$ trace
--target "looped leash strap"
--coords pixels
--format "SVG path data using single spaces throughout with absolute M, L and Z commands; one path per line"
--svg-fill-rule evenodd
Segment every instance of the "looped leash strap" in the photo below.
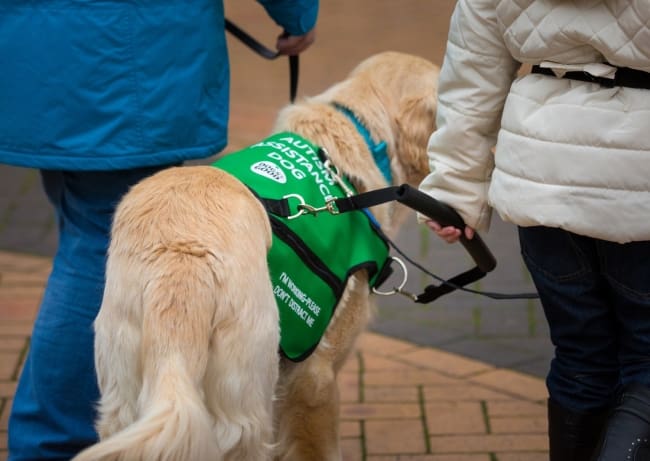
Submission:
M 414 302 L 426 304 L 431 302 L 444 295 L 464 286 L 479 280 L 487 274 L 477 267 L 471 269 L 453 277 L 445 282 L 438 285 L 431 284 L 424 288 L 424 292 L 417 296 Z
M 226 18 L 225 19 L 225 29 L 247 46 L 265 59 L 273 60 L 281 56 L 281 54 L 266 47 L 243 30 Z M 290 85 L 290 102 L 294 102 L 297 94 L 297 90 L 299 73 L 299 59 L 298 55 L 291 55 L 289 59 Z M 288 32 L 284 32 L 283 35 L 288 36 Z

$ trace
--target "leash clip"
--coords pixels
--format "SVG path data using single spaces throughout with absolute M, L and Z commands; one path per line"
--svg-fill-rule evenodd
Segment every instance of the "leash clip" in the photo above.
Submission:
M 314 207 L 308 204 L 304 203 L 299 204 L 298 207 L 299 212 L 304 212 L 298 214 L 310 214 L 314 216 L 323 211 L 327 211 L 332 215 L 338 215 L 340 212 L 336 206 L 335 199 L 331 199 L 327 201 L 325 206 L 319 207 Z
M 336 199 L 329 199 L 323 207 L 315 207 L 306 203 L 303 197 L 298 194 L 290 193 L 282 197 L 286 200 L 290 198 L 298 199 L 299 203 L 297 206 L 297 212 L 287 217 L 287 219 L 291 220 L 303 215 L 308 214 L 315 216 L 319 213 L 325 211 L 329 212 L 332 215 L 338 215 L 340 212 L 336 205 Z

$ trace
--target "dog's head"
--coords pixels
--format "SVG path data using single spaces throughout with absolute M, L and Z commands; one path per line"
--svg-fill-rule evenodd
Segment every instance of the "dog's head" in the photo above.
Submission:
M 361 63 L 351 72 L 347 87 L 337 98 L 342 98 L 341 102 L 354 111 L 367 125 L 373 135 L 388 142 L 395 184 L 406 183 L 417 186 L 429 170 L 426 154 L 426 144 L 435 127 L 437 83 L 439 68 L 423 58 L 407 54 L 394 52 L 385 52 L 372 56 Z
M 396 185 L 407 183 L 416 187 L 428 172 L 428 164 L 426 150 L 428 139 L 435 127 L 438 67 L 423 58 L 398 52 L 384 52 L 368 58 L 355 67 L 345 80 L 333 86 L 321 94 L 286 107 L 280 112 L 274 131 L 295 131 L 327 150 L 333 162 L 354 184 L 360 192 L 387 186 L 386 180 L 375 163 L 364 138 L 347 116 L 335 106 L 342 106 L 350 110 L 367 129 L 374 142 L 385 141 L 390 164 L 392 183 Z M 387 210 L 376 215 L 382 224 L 397 224 L 393 213 Z
M 385 141 L 391 162 L 393 184 L 407 183 L 416 186 L 428 172 L 426 144 L 435 127 L 436 98 L 439 67 L 418 56 L 396 52 L 384 52 L 369 57 L 356 66 L 346 79 L 317 96 L 287 107 L 281 112 L 276 125 L 276 130 L 289 129 L 297 131 L 328 150 L 337 166 L 348 175 L 363 190 L 384 186 L 380 175 L 365 176 L 362 172 L 371 169 L 363 140 L 346 118 L 333 106 L 337 104 L 350 109 L 369 131 L 373 139 L 378 142 Z

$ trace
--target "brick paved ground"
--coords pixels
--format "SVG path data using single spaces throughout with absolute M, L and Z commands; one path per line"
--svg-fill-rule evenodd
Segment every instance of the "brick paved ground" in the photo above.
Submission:
M 547 459 L 547 444 L 545 406 L 546 390 L 541 379 L 444 351 L 369 332 L 362 337 L 356 353 L 350 358 L 340 376 L 342 399 L 341 417 L 344 461 L 541 461 Z M 0 461 L 5 461 L 7 453 L 7 419 L 20 367 L 29 343 L 29 335 L 50 266 L 50 259 L 0 251 Z

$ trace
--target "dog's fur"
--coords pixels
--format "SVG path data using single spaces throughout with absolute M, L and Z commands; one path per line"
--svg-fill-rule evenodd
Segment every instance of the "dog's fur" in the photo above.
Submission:
M 84 451 L 74 460 L 143 460 L 332 461 L 341 459 L 338 437 L 338 403 L 337 374 L 369 320 L 373 308 L 365 271 L 353 275 L 324 337 L 312 356 L 298 364 L 280 358 L 278 315 L 265 258 L 272 239 L 269 220 L 260 202 L 235 178 L 212 166 L 168 168 L 133 187 L 117 208 L 112 233 L 103 303 L 96 321 L 96 364 L 101 396 L 98 426 L 101 442 Z M 388 51 L 365 60 L 343 81 L 320 95 L 281 110 L 274 131 L 294 131 L 327 150 L 335 165 L 362 191 L 386 187 L 386 181 L 374 162 L 364 141 L 348 118 L 331 104 L 336 102 L 351 109 L 367 126 L 374 139 L 387 141 L 394 184 L 418 185 L 427 171 L 426 142 L 434 127 L 438 68 L 422 58 Z M 372 210 L 386 233 L 393 236 L 406 212 L 400 205 L 384 204 Z

